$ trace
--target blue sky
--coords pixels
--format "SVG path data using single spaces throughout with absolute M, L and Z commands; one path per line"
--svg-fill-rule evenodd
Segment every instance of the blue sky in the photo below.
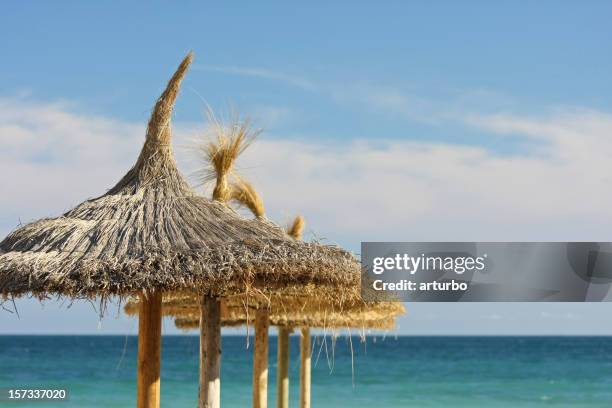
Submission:
M 0 142 L 2 190 L 13 193 L 1 198 L 0 233 L 5 236 L 18 222 L 58 214 L 86 198 L 102 193 L 132 164 L 140 144 L 150 109 L 180 58 L 192 49 L 197 59 L 186 80 L 175 114 L 177 154 L 187 175 L 196 165 L 185 147 L 203 129 L 205 103 L 222 112 L 233 107 L 250 116 L 265 132 L 244 158 L 241 171 L 261 189 L 271 217 L 285 223 L 297 210 L 305 215 L 312 233 L 357 251 L 360 240 L 609 240 L 612 221 L 608 158 L 612 150 L 612 49 L 611 2 L 526 2 L 395 2 L 367 2 L 234 4 L 166 3 L 87 4 L 72 2 L 4 5 L 0 18 Z M 572 325 L 549 316 L 568 316 L 589 323 L 575 332 L 598 332 L 602 316 L 610 314 L 607 305 L 535 305 L 522 315 L 514 305 L 494 305 L 515 332 L 562 331 Z M 405 320 L 401 332 L 437 332 L 424 321 L 435 321 L 453 333 L 477 332 L 491 321 L 474 313 L 453 314 L 445 305 L 417 305 Z M 130 322 L 105 318 L 101 329 L 92 329 L 90 305 L 76 305 L 68 322 L 48 324 L 66 331 L 126 332 Z M 22 301 L 22 320 L 13 319 L 0 330 L 27 331 L 32 327 L 44 327 L 50 316 L 31 301 Z
M 163 84 L 158 83 L 188 49 L 195 50 L 199 67 L 214 66 L 271 74 L 260 77 L 199 70 L 191 73 L 179 109 L 180 118 L 201 120 L 201 104 L 197 91 L 214 107 L 232 102 L 245 110 L 252 106 L 282 104 L 303 114 L 303 119 L 292 124 L 293 133 L 321 133 L 321 137 L 350 138 L 383 132 L 398 138 L 414 133 L 429 138 L 444 138 L 444 131 L 381 109 L 376 115 L 359 115 L 359 102 L 350 95 L 332 97 L 350 86 L 378 87 L 404 93 L 425 105 L 484 110 L 511 109 L 515 112 L 541 113 L 549 107 L 572 105 L 611 109 L 612 85 L 608 78 L 612 63 L 609 20 L 612 10 L 609 2 L 590 1 L 587 6 L 572 2 L 508 2 L 502 5 L 483 1 L 445 2 L 389 2 L 375 6 L 368 2 L 341 2 L 300 5 L 279 3 L 220 5 L 197 2 L 180 6 L 132 2 L 113 7 L 105 5 L 41 2 L 35 6 L 4 5 L 1 18 L 3 95 L 30 91 L 36 99 L 53 100 L 60 98 L 79 102 L 79 108 L 128 120 L 146 120 L 149 106 Z M 464 130 L 454 139 L 467 143 L 479 137 Z

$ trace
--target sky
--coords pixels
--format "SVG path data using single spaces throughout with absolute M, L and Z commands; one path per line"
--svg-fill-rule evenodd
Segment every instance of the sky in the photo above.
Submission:
M 174 116 L 175 148 L 181 170 L 197 186 L 196 172 L 201 163 L 193 149 L 206 129 L 206 106 L 225 116 L 237 110 L 264 131 L 239 161 L 239 173 L 250 179 L 262 194 L 269 218 L 285 224 L 298 212 L 307 219 L 307 236 L 338 244 L 357 252 L 361 241 L 610 241 L 612 226 L 612 195 L 609 159 L 612 155 L 612 52 L 612 3 L 555 1 L 527 2 L 337 2 L 230 4 L 143 2 L 92 4 L 65 2 L 4 5 L 0 20 L 0 236 L 4 236 L 21 223 L 56 215 L 109 189 L 136 160 L 151 107 L 182 57 L 192 49 L 196 60 L 183 85 Z M 398 326 L 400 334 L 612 334 L 609 318 L 612 307 L 605 304 L 499 304 L 411 304 Z M 17 300 L 18 314 L 0 313 L 0 333 L 136 333 L 137 323 L 115 311 L 101 319 L 91 303 Z M 169 320 L 163 332 L 177 333 Z

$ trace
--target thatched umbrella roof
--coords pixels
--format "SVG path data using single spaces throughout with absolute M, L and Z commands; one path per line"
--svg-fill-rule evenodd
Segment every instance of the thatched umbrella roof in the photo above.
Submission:
M 281 295 L 272 293 L 268 296 L 261 295 L 252 297 L 245 301 L 241 296 L 229 296 L 222 299 L 222 309 L 234 309 L 253 310 L 264 307 L 269 310 L 271 314 L 281 315 L 294 314 L 298 315 L 307 314 L 329 314 L 333 313 L 342 314 L 376 313 L 397 316 L 405 313 L 405 309 L 402 303 L 393 301 L 367 302 L 356 298 L 352 298 L 340 303 L 333 299 L 325 297 L 318 298 L 312 295 L 292 296 Z M 187 313 L 196 313 L 199 309 L 198 296 L 188 293 L 175 293 L 164 296 L 162 304 L 162 315 L 167 316 L 182 317 Z M 138 315 L 141 301 L 135 297 L 130 297 L 124 307 L 125 313 L 132 316 Z
M 332 285 L 360 279 L 358 262 L 347 252 L 335 247 L 299 242 L 287 236 L 281 228 L 262 218 L 251 220 L 245 219 L 223 204 L 198 195 L 187 183 L 177 169 L 171 145 L 171 116 L 181 82 L 192 60 L 191 53 L 183 61 L 154 107 L 146 132 L 146 140 L 136 163 L 119 182 L 104 195 L 86 201 L 59 217 L 42 219 L 18 228 L 0 243 L 0 293 L 5 296 L 31 293 L 41 296 L 52 293 L 81 297 L 92 297 L 98 295 L 123 295 L 140 291 L 158 290 L 167 291 L 192 289 L 215 295 L 244 291 L 245 285 L 251 284 L 268 288 L 310 282 Z
M 395 319 L 399 316 L 405 314 L 405 306 L 399 302 L 376 302 L 372 303 L 356 302 L 343 304 L 341 310 L 337 308 L 337 304 L 325 299 L 318 302 L 312 299 L 303 299 L 275 298 L 276 300 L 269 303 L 270 313 L 270 324 L 274 326 L 326 328 L 393 328 Z M 171 300 L 164 300 L 162 307 L 162 314 L 180 319 L 183 328 L 187 327 L 186 320 L 193 324 L 187 328 L 199 328 L 200 311 L 198 303 L 188 297 L 182 298 L 178 297 Z M 225 298 L 221 303 L 221 321 L 224 326 L 239 326 L 253 323 L 255 316 L 254 305 L 245 306 L 238 298 Z M 129 315 L 139 315 L 140 302 L 134 299 L 127 302 L 123 310 Z
M 293 328 L 303 327 L 329 329 L 368 329 L 391 330 L 395 328 L 396 318 L 405 311 L 401 303 L 392 302 L 396 309 L 394 312 L 389 311 L 389 305 L 383 305 L 381 310 L 377 310 L 376 304 L 368 311 L 340 313 L 333 312 L 323 313 L 270 313 L 270 325 Z M 235 327 L 254 323 L 254 313 L 248 314 L 242 308 L 225 308 L 222 312 L 222 324 L 227 327 Z M 187 330 L 199 328 L 199 316 L 196 310 L 181 309 L 177 308 L 175 316 L 175 324 L 177 328 Z
M 322 321 L 307 317 L 301 321 L 295 321 L 296 325 L 290 327 L 304 327 L 326 329 L 349 329 L 354 328 L 366 330 L 394 330 L 396 327 L 396 318 L 378 318 L 374 320 L 362 319 L 357 326 L 354 319 L 350 319 L 343 318 L 337 319 L 330 315 L 326 321 Z M 175 325 L 178 329 L 186 331 L 191 330 L 197 330 L 199 327 L 199 320 L 196 318 L 174 318 Z M 232 320 L 223 318 L 222 323 L 224 327 L 240 327 L 246 325 L 247 321 L 243 319 Z M 277 321 L 271 317 L 270 322 L 271 325 L 286 326 L 282 321 Z M 248 324 L 252 324 L 251 320 Z

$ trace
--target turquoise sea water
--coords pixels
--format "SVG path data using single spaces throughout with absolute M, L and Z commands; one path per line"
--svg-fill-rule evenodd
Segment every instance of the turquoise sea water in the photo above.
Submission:
M 313 407 L 605 407 L 612 407 L 612 337 L 368 337 L 365 343 L 357 337 L 352 337 L 353 357 L 348 337 L 340 337 L 333 348 L 331 339 L 315 341 L 313 361 Z M 68 387 L 71 401 L 53 403 L 3 403 L 6 407 L 123 407 L 135 405 L 137 338 L 129 336 L 0 336 L 0 387 L 50 385 Z M 162 363 L 162 407 L 196 407 L 199 338 L 190 336 L 167 336 L 163 338 Z M 223 336 L 222 403 L 224 407 L 249 407 L 251 402 L 252 341 L 248 350 L 245 336 Z M 291 378 L 292 405 L 297 407 L 299 376 L 298 337 L 292 336 Z M 276 338 L 272 337 L 270 351 L 270 407 L 274 406 Z

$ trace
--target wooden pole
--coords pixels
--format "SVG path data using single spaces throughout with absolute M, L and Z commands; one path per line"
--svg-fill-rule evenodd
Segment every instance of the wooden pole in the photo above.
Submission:
M 198 406 L 203 407 L 207 397 L 205 393 L 207 389 L 205 385 L 206 379 L 206 365 L 205 361 L 206 349 L 206 301 L 207 297 L 203 295 L 200 299 L 200 318 L 199 322 L 200 332 L 200 350 L 199 379 L 199 402 Z
M 204 365 L 204 378 L 201 385 L 200 392 L 200 397 L 204 398 L 200 402 L 200 408 L 220 408 L 220 376 L 221 354 L 221 334 L 220 301 L 214 297 L 208 296 L 203 296 L 201 318 L 203 318 L 205 323 L 205 346 L 203 352 L 203 361 L 199 363 Z
M 160 292 L 153 292 L 146 295 L 140 294 L 139 330 L 138 343 L 138 363 L 137 386 L 137 408 L 160 408 L 160 368 L 161 346 L 161 311 L 162 297 Z
M 255 317 L 255 337 L 254 352 L 253 375 L 253 408 L 267 408 L 268 386 L 268 366 L 269 344 L 269 310 L 257 310 Z
M 289 402 L 289 379 L 288 375 L 289 367 L 289 339 L 290 329 L 286 327 L 278 327 L 278 343 L 277 366 L 278 371 L 277 376 L 277 408 L 288 408 Z
M 310 331 L 308 327 L 304 327 L 301 329 L 300 350 L 301 357 L 300 376 L 300 408 L 310 408 L 311 404 L 311 342 Z

